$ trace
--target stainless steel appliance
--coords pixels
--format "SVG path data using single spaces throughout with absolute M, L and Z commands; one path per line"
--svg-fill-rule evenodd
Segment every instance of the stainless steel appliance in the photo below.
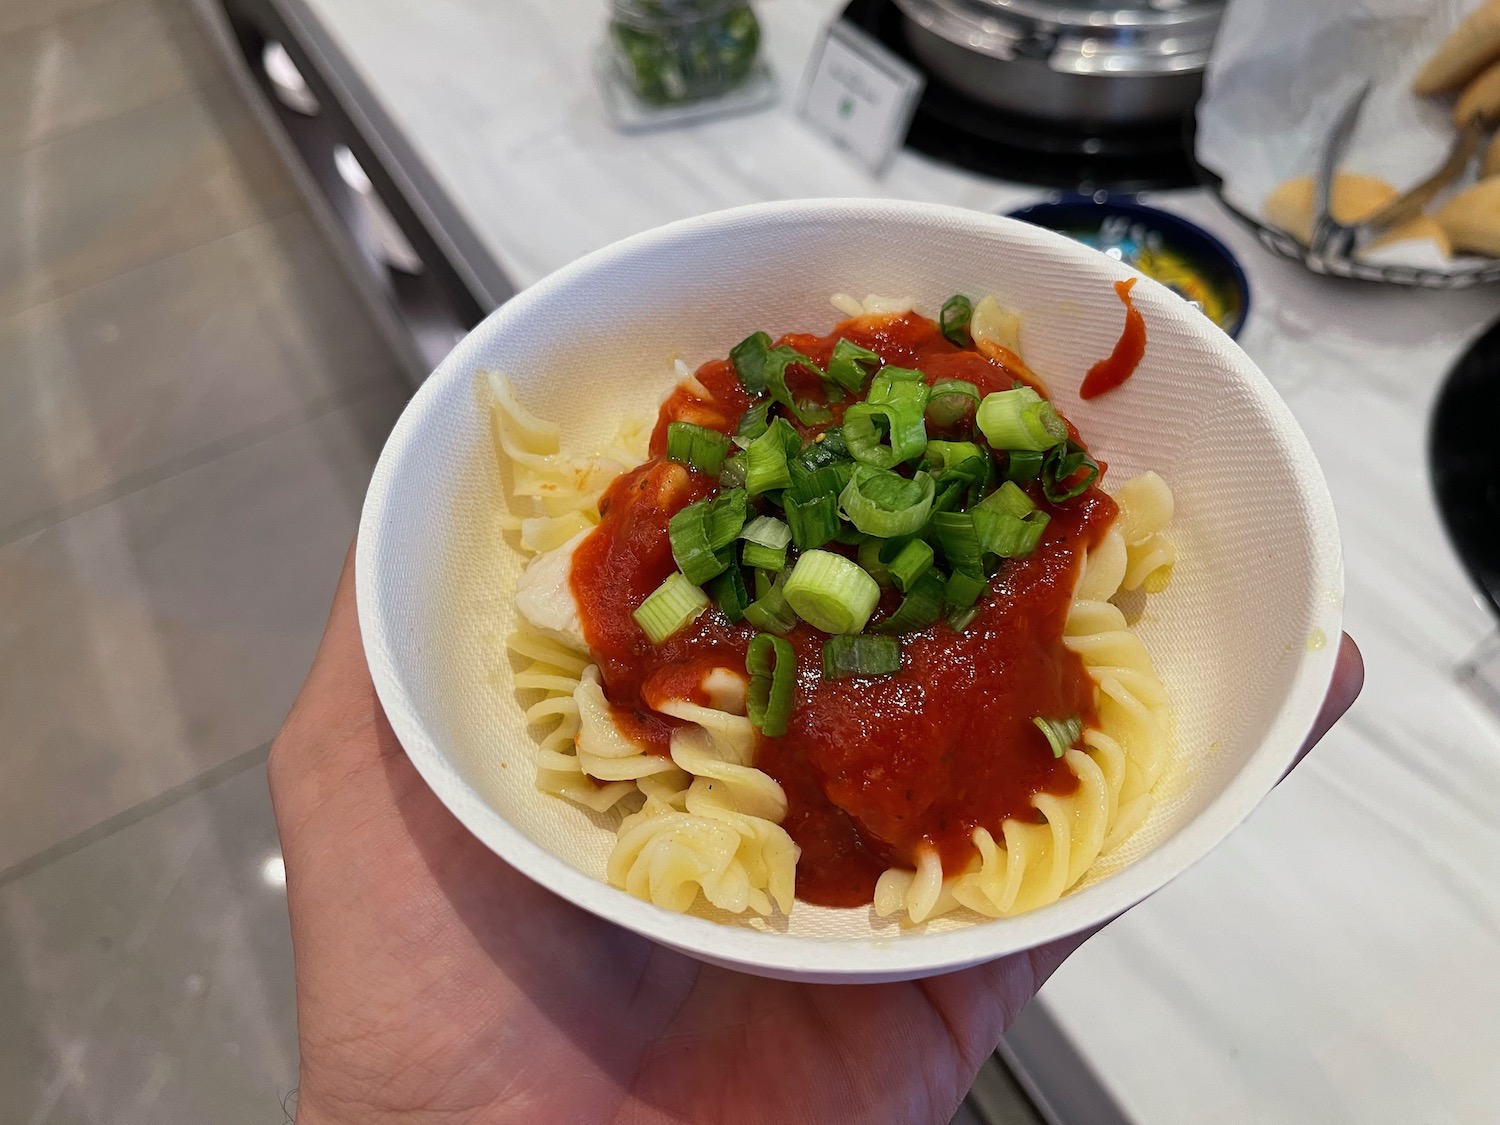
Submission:
M 1191 110 L 1201 93 L 1203 72 L 1226 3 L 1221 0 L 893 0 L 903 16 L 905 34 L 913 53 L 931 73 L 975 100 L 999 110 L 1074 125 L 1116 126 L 1140 124 L 1178 117 Z

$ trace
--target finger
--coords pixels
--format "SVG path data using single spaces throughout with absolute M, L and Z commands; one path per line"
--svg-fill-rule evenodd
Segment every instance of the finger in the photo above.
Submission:
M 1297 755 L 1288 773 L 1299 763 L 1349 709 L 1358 697 L 1364 682 L 1364 665 L 1362 655 L 1352 638 L 1347 633 L 1342 636 L 1340 649 L 1333 677 L 1322 707 L 1310 733 Z

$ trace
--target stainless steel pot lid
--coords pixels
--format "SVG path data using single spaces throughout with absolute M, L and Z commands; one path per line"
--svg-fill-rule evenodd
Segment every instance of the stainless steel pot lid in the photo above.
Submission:
M 894 0 L 906 18 L 955 45 L 999 59 L 1036 59 L 1058 72 L 1107 76 L 1156 75 L 1203 69 L 1225 7 L 1225 0 L 1116 0 L 1112 3 L 1092 3 L 1087 0 Z

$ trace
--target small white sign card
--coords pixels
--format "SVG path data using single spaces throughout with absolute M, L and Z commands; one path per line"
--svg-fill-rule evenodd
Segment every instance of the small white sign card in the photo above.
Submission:
M 926 81 L 919 70 L 858 27 L 839 19 L 829 27 L 810 58 L 799 98 L 798 111 L 806 123 L 864 164 L 873 173 L 880 174 L 903 143 Z

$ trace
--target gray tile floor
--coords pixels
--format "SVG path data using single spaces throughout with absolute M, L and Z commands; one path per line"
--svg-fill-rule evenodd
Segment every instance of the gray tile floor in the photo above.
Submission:
M 22 1125 L 260 1125 L 281 1122 L 296 1070 L 289 939 L 264 772 L 265 752 L 308 665 L 374 458 L 408 391 L 286 176 L 182 0 L 0 0 L 0 715 L 7 740 L 0 754 L 0 1121 Z

